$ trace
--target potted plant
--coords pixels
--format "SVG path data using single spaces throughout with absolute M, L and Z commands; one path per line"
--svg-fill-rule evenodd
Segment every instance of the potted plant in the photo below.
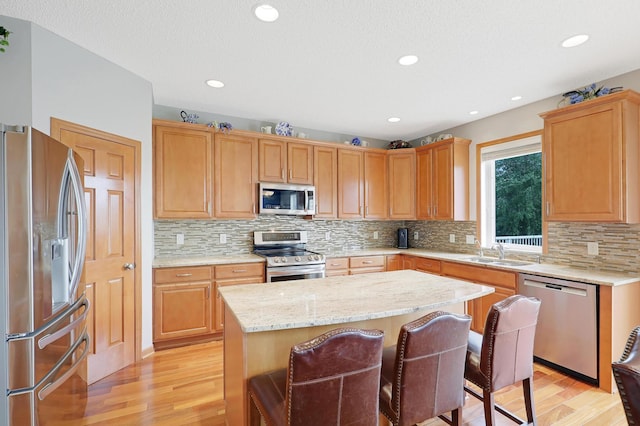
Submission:
M 6 29 L 2 26 L 0 26 L 0 52 L 5 52 L 5 46 L 9 46 L 8 37 L 11 32 Z

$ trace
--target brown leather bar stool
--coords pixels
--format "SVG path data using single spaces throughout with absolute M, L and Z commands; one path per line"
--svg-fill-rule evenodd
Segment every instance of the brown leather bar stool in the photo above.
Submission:
M 248 390 L 250 399 L 250 425 L 259 425 L 261 416 L 267 425 L 307 426 L 344 425 L 364 426 L 378 425 L 379 408 L 378 397 L 384 333 L 378 330 L 365 330 L 346 328 L 330 331 L 306 342 L 291 347 L 289 364 L 288 368 L 250 378 Z
M 495 404 L 493 392 L 522 381 L 527 419 L 527 424 L 536 423 L 533 401 L 533 350 L 535 333 L 540 305 L 540 299 L 519 295 L 515 295 L 494 304 L 489 310 L 483 335 L 470 331 L 465 370 L 465 378 L 482 389 L 482 395 L 468 387 L 464 389 L 484 403 L 485 422 L 487 426 L 495 425 L 495 414 L 496 410 L 519 424 L 524 424 L 524 421 L 502 407 Z
M 620 360 L 612 363 L 613 374 L 618 387 L 619 393 L 626 416 L 629 425 L 640 424 L 640 342 L 638 338 L 640 327 L 636 327 L 631 332 Z
M 464 403 L 464 368 L 471 317 L 438 311 L 401 326 L 397 344 L 384 350 L 383 355 L 380 396 L 380 410 L 394 426 L 405 426 L 417 424 L 434 417 L 439 416 L 449 424 L 457 425 L 462 424 L 462 407 Z M 451 411 L 451 419 L 447 418 L 442 415 Z

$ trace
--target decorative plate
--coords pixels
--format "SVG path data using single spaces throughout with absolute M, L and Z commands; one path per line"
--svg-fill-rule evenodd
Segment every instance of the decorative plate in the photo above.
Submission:
M 282 136 L 292 136 L 293 130 L 292 126 L 288 123 L 283 121 L 284 122 L 280 122 L 276 125 L 275 132 L 276 134 Z

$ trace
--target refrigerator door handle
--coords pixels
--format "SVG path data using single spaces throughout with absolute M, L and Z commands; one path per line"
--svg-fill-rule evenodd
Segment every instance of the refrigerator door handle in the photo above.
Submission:
M 53 378 L 58 371 L 69 358 L 72 357 L 81 344 L 85 342 L 85 346 L 81 355 L 76 359 L 74 363 L 64 374 L 48 383 L 39 391 L 37 393 L 39 400 L 43 400 L 54 391 L 74 374 L 80 365 L 89 354 L 89 337 L 85 329 L 82 336 L 69 350 L 62 359 L 61 358 L 54 367 L 41 383 L 45 381 Z
M 69 294 L 72 298 L 77 289 L 80 279 L 85 258 L 86 250 L 87 218 L 87 213 L 81 177 L 75 161 L 73 157 L 73 152 L 70 148 L 67 160 L 67 164 L 75 198 L 78 211 L 77 213 L 78 233 L 76 254 L 70 278 Z
M 67 325 L 53 333 L 38 339 L 38 348 L 43 349 L 51 343 L 57 340 L 61 337 L 67 334 L 72 330 L 85 321 L 89 311 L 90 304 L 88 299 L 83 295 L 82 299 L 79 299 L 71 313 L 72 314 L 74 313 L 82 307 L 84 307 L 83 313 L 77 318 Z

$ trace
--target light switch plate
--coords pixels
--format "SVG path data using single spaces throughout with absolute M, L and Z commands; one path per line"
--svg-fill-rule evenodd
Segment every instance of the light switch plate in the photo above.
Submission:
M 374 231 L 373 234 L 373 239 L 378 239 L 379 237 L 379 233 L 378 231 Z
M 587 245 L 587 254 L 597 256 L 599 253 L 599 247 L 597 242 L 588 242 Z
M 416 231 L 414 233 L 414 240 L 418 240 L 419 238 L 419 233 L 420 232 Z
M 183 245 L 184 243 L 184 234 L 180 233 L 176 234 L 176 244 L 179 245 Z
M 449 238 L 450 243 L 455 243 L 455 234 L 451 234 L 450 233 Z
M 472 235 L 466 235 L 466 244 L 474 244 L 475 242 L 475 237 Z
M 227 242 L 227 238 L 226 234 L 220 234 L 220 244 L 226 244 Z
M 331 233 L 330 231 L 326 231 L 325 234 L 325 240 L 328 241 L 331 239 Z

